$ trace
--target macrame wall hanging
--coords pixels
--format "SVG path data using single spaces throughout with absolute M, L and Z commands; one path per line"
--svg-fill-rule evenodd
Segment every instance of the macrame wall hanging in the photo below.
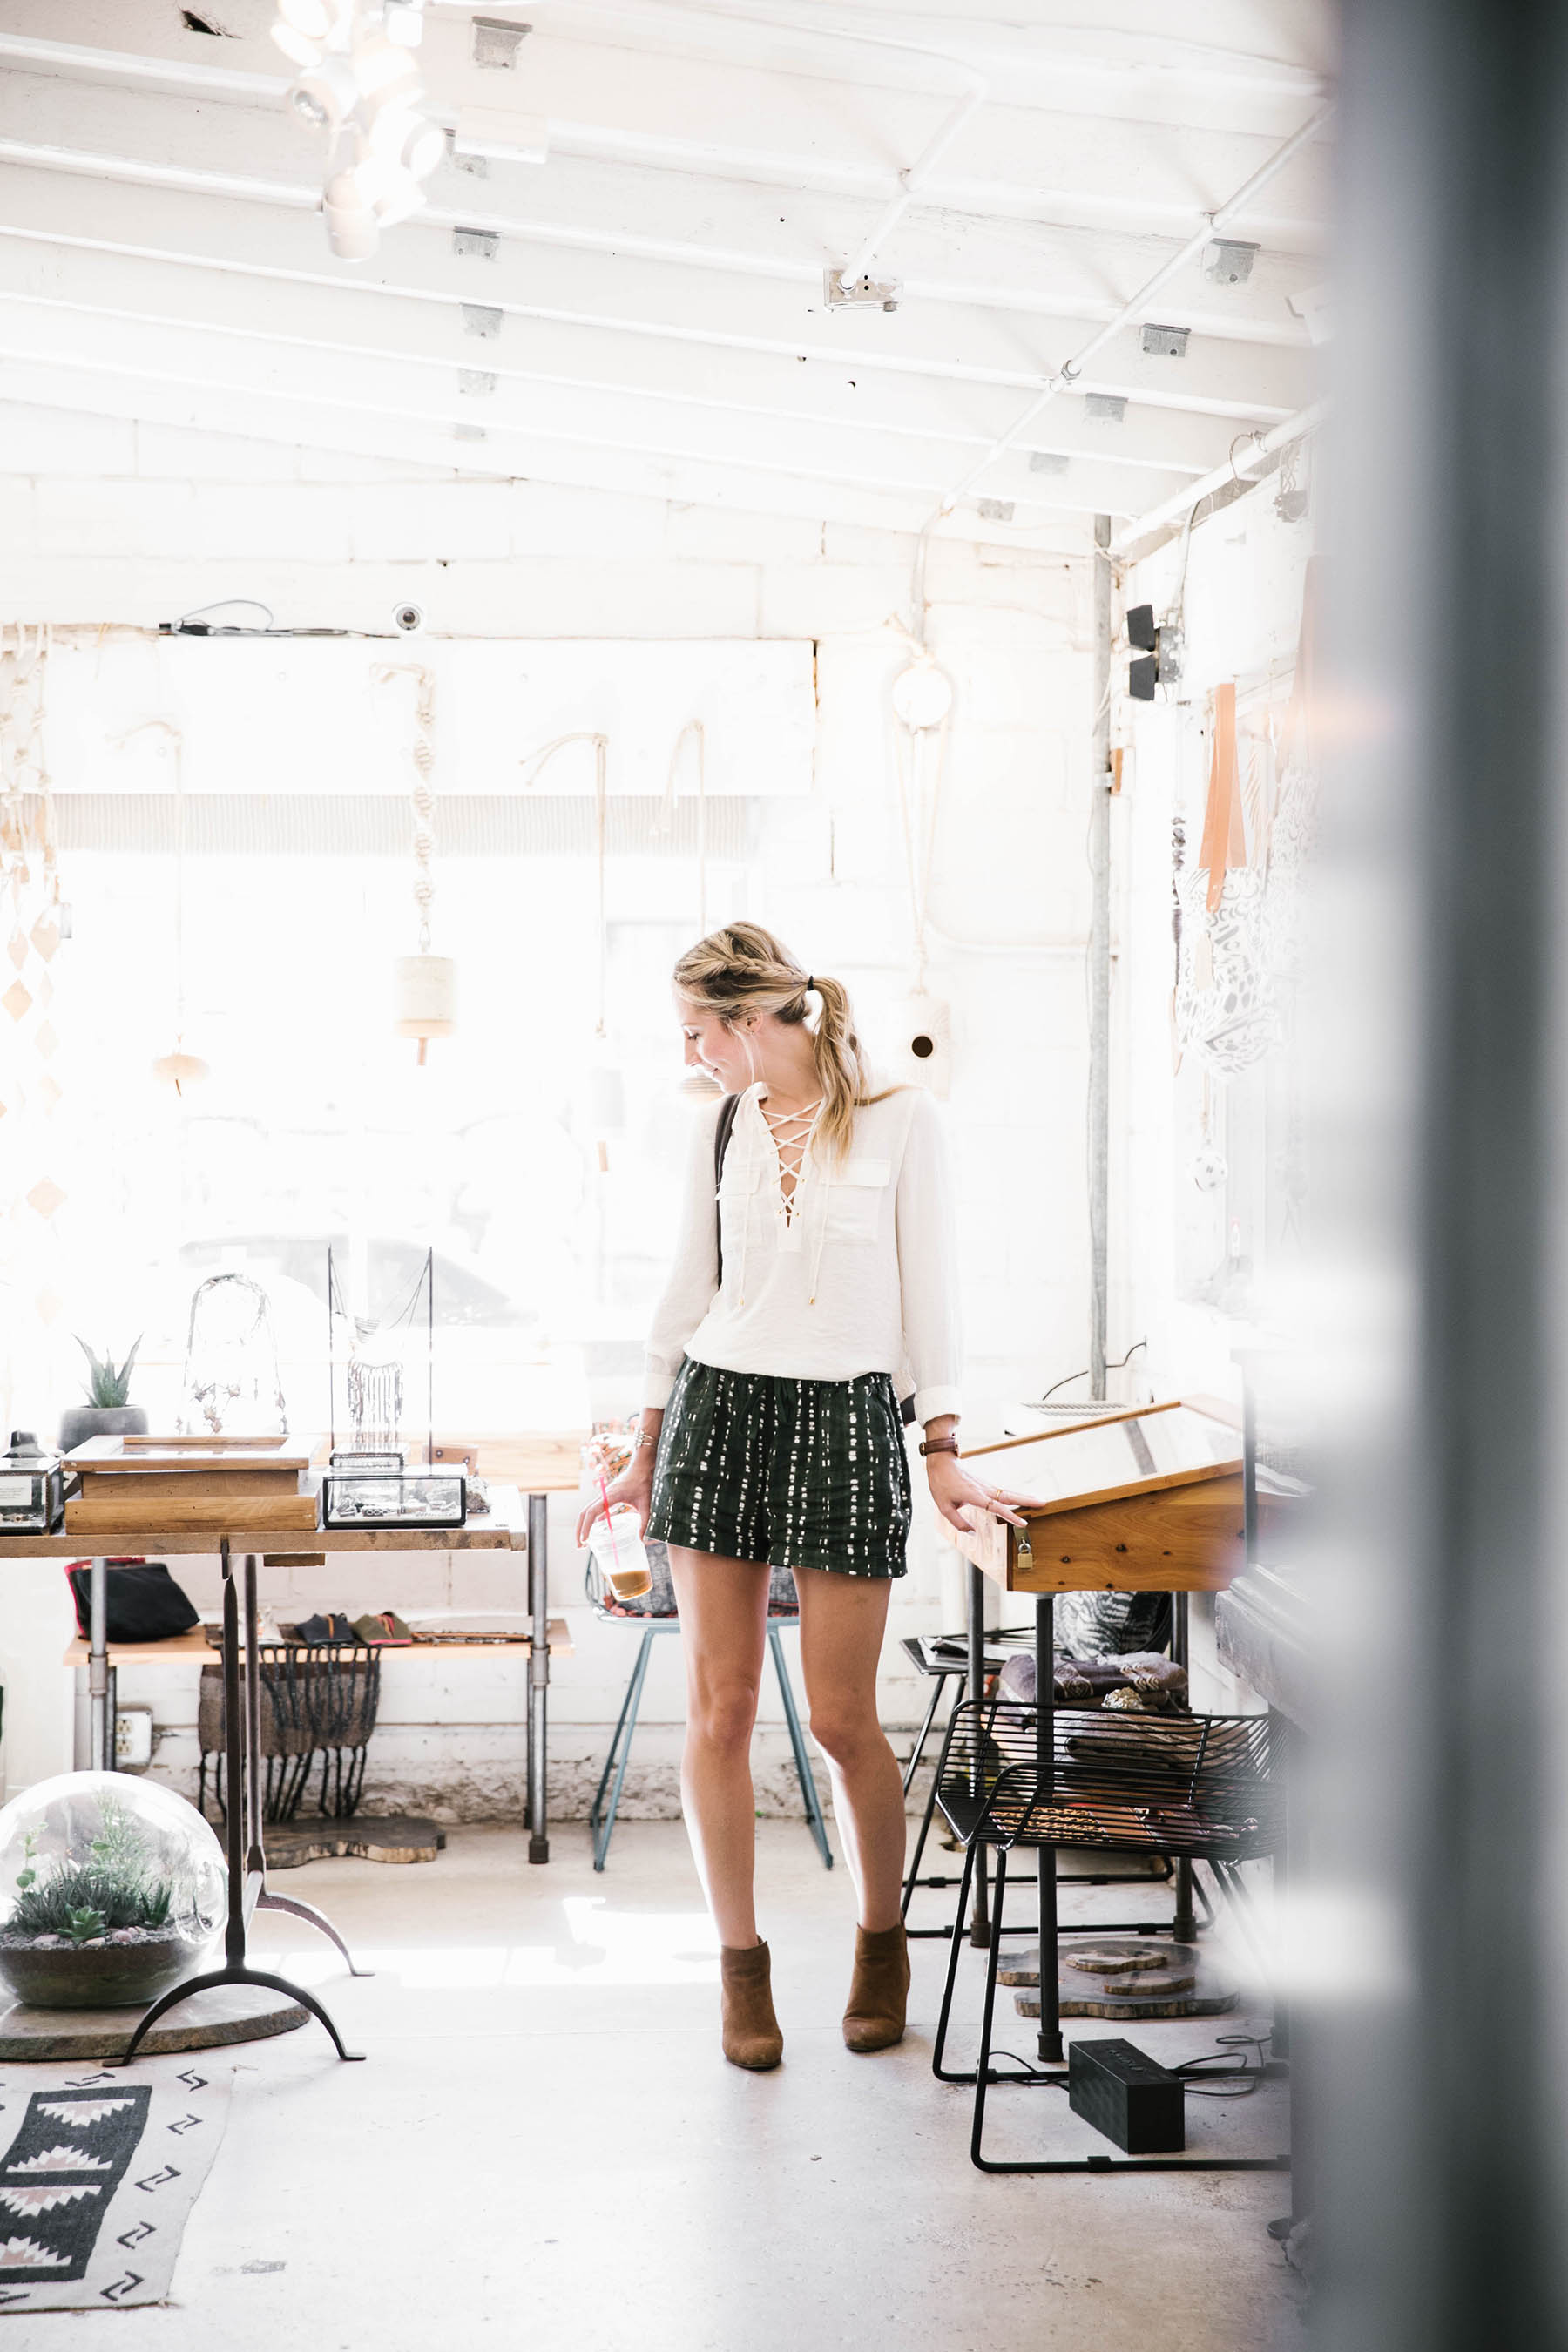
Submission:
M 1315 841 L 1321 780 L 1311 727 L 1314 660 L 1313 627 L 1315 609 L 1314 566 L 1308 563 L 1291 698 L 1275 748 L 1275 788 L 1265 850 L 1267 942 L 1270 968 L 1282 986 L 1293 983 L 1300 978 L 1302 961 L 1302 901 Z
M 1276 1043 L 1279 1031 L 1266 934 L 1264 871 L 1249 861 L 1237 753 L 1236 685 L 1229 681 L 1215 689 L 1210 772 L 1203 833 L 1196 862 L 1178 874 L 1180 950 L 1174 1014 L 1177 1043 L 1219 1077 L 1231 1077 L 1248 1068 Z
M 260 1436 L 288 1434 L 288 1423 L 269 1300 L 261 1285 L 246 1274 L 229 1271 L 205 1279 L 192 1295 L 178 1424 L 181 1434 Z
M 49 1326 L 61 1313 L 55 1280 L 59 1244 L 56 1219 L 68 1196 L 56 1177 L 57 1117 L 62 1090 L 55 1071 L 58 1043 L 52 1019 L 55 959 L 70 926 L 60 887 L 52 792 L 44 738 L 50 633 L 43 624 L 30 631 L 0 628 L 0 1166 L 6 1173 L 0 1192 L 0 1281 L 13 1307 L 0 1320 L 8 1343 L 0 1347 L 0 1388 L 8 1397 L 25 1349 L 25 1322 Z
M 427 666 L 406 664 L 378 667 L 373 673 L 374 683 L 384 686 L 411 679 L 414 688 L 411 759 L 414 773 L 412 791 L 414 877 L 412 891 L 417 919 L 417 953 L 394 960 L 394 1025 L 397 1036 L 416 1041 L 416 1065 L 426 1066 L 428 1041 L 451 1035 L 456 1026 L 456 964 L 452 959 L 432 953 L 431 909 L 434 898 L 435 798 L 433 781 L 435 760 L 435 675 Z

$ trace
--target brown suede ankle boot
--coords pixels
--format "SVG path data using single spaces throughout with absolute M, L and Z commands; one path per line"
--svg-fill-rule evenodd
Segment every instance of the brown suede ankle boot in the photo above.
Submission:
M 783 2057 L 783 2038 L 775 2018 L 771 1993 L 771 1960 L 768 1944 L 761 1940 L 750 1949 L 721 1947 L 722 2048 L 725 2058 L 734 2065 L 754 2071 L 767 2071 L 778 2066 Z
M 847 2048 L 866 2054 L 895 2045 L 903 2038 L 910 1974 L 905 1928 L 901 1923 L 885 1931 L 869 1932 L 858 1927 L 853 1979 L 842 2026 Z

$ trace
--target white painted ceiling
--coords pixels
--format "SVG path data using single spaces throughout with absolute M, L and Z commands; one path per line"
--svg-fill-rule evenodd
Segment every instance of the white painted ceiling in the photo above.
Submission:
M 1198 255 L 1154 297 L 1148 318 L 1191 331 L 1184 357 L 1145 354 L 1136 314 L 971 482 L 975 468 L 1059 371 L 1331 96 L 1332 12 L 1319 0 L 872 0 L 829 7 L 777 0 L 547 0 L 481 10 L 434 0 L 421 58 L 430 110 L 447 120 L 474 104 L 548 126 L 545 161 L 449 157 L 428 184 L 428 205 L 358 265 L 333 259 L 319 210 L 325 142 L 290 113 L 267 0 L 0 0 L 0 399 L 457 468 L 909 530 L 966 485 L 941 532 L 1038 547 L 1076 546 L 1095 510 L 1126 522 L 1163 506 L 1313 401 L 1314 353 L 1298 304 L 1322 282 L 1329 134 L 1308 142 L 1226 232 L 1259 247 L 1247 284 L 1212 283 Z M 851 259 L 967 85 L 980 73 L 985 91 L 889 235 L 871 269 L 901 281 L 898 310 L 830 310 L 823 273 Z M 473 15 L 529 25 L 510 70 L 475 64 Z M 484 253 L 456 249 L 462 228 L 490 232 Z

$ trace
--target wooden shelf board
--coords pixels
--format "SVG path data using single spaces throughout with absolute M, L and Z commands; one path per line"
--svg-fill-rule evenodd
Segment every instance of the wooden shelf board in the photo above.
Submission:
M 185 1659 L 221 1664 L 221 1653 L 199 1630 L 165 1640 L 132 1643 L 109 1643 L 107 1654 L 111 1664 Z M 531 1653 L 531 1638 L 522 1635 L 501 1642 L 454 1643 L 376 1645 L 382 1656 L 434 1659 Z M 571 1655 L 575 1648 L 564 1616 L 550 1617 L 549 1646 L 552 1655 Z M 88 1643 L 78 1635 L 67 1645 L 62 1663 L 71 1667 L 86 1664 L 90 1657 Z M 259 1652 L 265 1661 L 270 1644 Z

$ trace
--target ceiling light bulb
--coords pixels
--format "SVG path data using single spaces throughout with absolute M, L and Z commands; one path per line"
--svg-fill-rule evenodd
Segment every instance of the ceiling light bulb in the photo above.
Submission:
M 271 38 L 291 63 L 305 69 L 320 64 L 322 53 L 320 45 L 289 24 L 280 20 L 271 27 Z
M 312 42 L 324 43 L 331 33 L 338 12 L 327 0 L 277 0 L 279 18 L 286 25 Z
M 289 102 L 298 113 L 335 135 L 353 112 L 359 95 L 353 75 L 345 59 L 329 55 L 314 67 L 302 72 L 289 91 Z

